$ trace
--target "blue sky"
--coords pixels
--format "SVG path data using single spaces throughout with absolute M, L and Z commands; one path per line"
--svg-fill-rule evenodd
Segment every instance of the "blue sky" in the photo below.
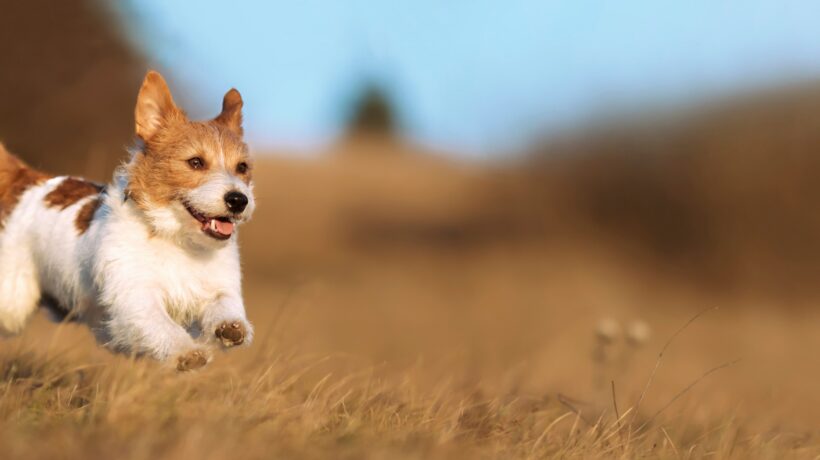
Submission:
M 406 137 L 415 142 L 465 155 L 486 155 L 519 149 L 541 133 L 582 122 L 598 114 L 695 102 L 758 86 L 820 77 L 820 1 L 656 1 L 444 0 L 380 1 L 376 0 L 198 1 L 131 0 L 119 9 L 131 37 L 155 65 L 170 79 L 177 98 L 195 116 L 205 117 L 217 113 L 223 92 L 235 85 L 245 98 L 246 132 L 254 147 L 310 150 L 330 141 L 344 128 L 347 105 L 366 80 L 381 84 L 396 104 Z

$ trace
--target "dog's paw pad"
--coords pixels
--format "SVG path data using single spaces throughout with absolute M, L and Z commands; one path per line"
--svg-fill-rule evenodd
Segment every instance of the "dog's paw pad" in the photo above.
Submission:
M 188 352 L 184 353 L 177 358 L 177 370 L 181 372 L 189 371 L 201 368 L 208 363 L 208 356 L 206 352 L 200 349 L 196 349 Z
M 246 333 L 246 329 L 243 323 L 239 321 L 234 321 L 230 322 L 226 321 L 219 324 L 215 331 L 215 335 L 225 347 L 229 347 L 241 345 L 245 341 Z

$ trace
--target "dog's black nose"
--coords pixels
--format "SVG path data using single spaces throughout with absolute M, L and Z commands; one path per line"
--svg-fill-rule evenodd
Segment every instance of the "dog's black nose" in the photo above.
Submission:
M 242 193 L 234 191 L 228 193 L 223 197 L 227 206 L 228 210 L 234 213 L 241 213 L 246 207 L 248 203 L 248 197 Z

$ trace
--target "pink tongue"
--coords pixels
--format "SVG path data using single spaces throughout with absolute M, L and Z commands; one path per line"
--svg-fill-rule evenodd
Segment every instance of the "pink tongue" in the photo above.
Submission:
M 234 227 L 234 224 L 231 222 L 224 222 L 219 220 L 215 220 L 215 225 L 216 231 L 224 235 L 231 235 Z

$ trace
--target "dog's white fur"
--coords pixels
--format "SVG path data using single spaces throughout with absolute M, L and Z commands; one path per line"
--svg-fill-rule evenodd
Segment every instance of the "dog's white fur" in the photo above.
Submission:
M 244 345 L 252 342 L 253 330 L 246 317 L 241 292 L 241 276 L 236 232 L 226 241 L 215 240 L 191 225 L 192 217 L 180 202 L 143 210 L 127 197 L 128 166 L 118 169 L 113 181 L 104 192 L 104 200 L 96 212 L 87 231 L 80 233 L 75 229 L 75 219 L 81 207 L 98 196 L 89 196 L 63 209 L 47 205 L 44 197 L 68 178 L 55 177 L 26 189 L 0 229 L 0 333 L 13 334 L 20 332 L 38 306 L 42 293 L 47 293 L 69 310 L 71 318 L 89 324 L 100 342 L 114 350 L 168 361 L 194 351 L 206 352 L 208 344 L 222 345 L 213 332 L 222 322 L 240 322 L 245 330 Z M 203 185 L 189 191 L 186 199 L 198 209 L 217 215 L 225 213 L 224 194 L 235 189 L 250 198 L 247 209 L 235 219 L 237 224 L 247 220 L 253 211 L 252 187 L 231 175 L 224 165 L 214 165 Z

